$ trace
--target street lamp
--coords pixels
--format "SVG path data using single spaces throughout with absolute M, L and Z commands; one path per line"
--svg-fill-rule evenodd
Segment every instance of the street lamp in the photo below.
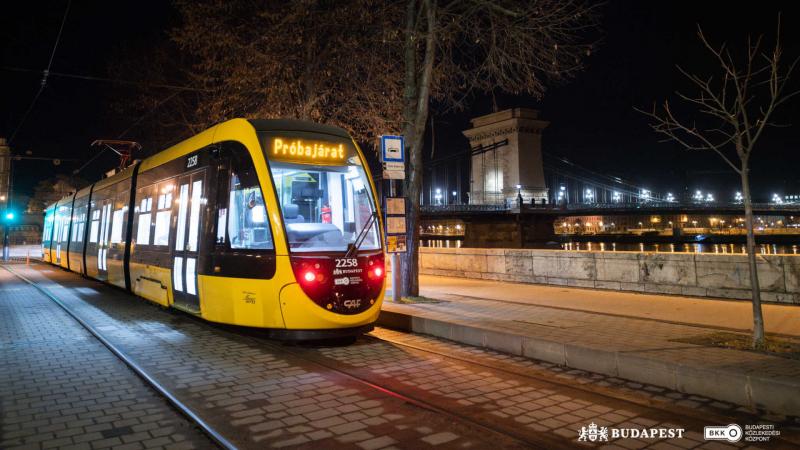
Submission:
M 783 202 L 783 200 L 781 196 L 780 196 L 776 193 L 774 193 L 772 198 L 772 202 L 776 204 L 782 204 Z
M 668 192 L 666 196 L 666 201 L 669 202 L 673 202 L 676 200 L 671 192 Z
M 693 198 L 693 200 L 697 202 L 701 202 L 703 199 L 704 198 L 702 193 L 700 190 L 696 190 L 696 191 L 692 198 Z
M 741 193 L 737 191 L 735 194 L 734 201 L 737 203 L 742 203 L 743 201 L 743 197 Z
M 441 193 L 441 189 L 437 188 L 436 191 L 435 199 L 437 204 L 441 204 L 442 197 Z
M 584 199 L 585 199 L 585 203 L 592 203 L 594 197 L 593 193 L 591 189 L 586 189 Z
M 705 200 L 707 202 L 712 202 L 714 201 L 714 197 L 712 193 L 707 193 Z
M 614 191 L 612 194 L 612 201 L 616 203 L 619 203 L 621 200 L 621 193 L 617 191 Z
M 641 189 L 640 192 L 640 198 L 642 202 L 646 202 L 650 200 L 650 196 L 651 192 L 649 190 L 645 189 Z

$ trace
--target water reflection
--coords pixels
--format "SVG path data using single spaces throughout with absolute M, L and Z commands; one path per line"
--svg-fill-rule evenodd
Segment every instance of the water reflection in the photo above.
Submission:
M 439 239 L 420 239 L 420 247 L 445 248 L 461 248 L 463 240 Z
M 561 244 L 561 249 L 569 251 L 629 251 L 671 253 L 705 253 L 728 254 L 746 254 L 745 244 L 709 244 L 695 243 L 673 244 L 641 243 L 569 242 Z M 783 254 L 798 254 L 798 245 L 761 244 L 757 244 L 756 248 L 759 253 L 764 255 Z

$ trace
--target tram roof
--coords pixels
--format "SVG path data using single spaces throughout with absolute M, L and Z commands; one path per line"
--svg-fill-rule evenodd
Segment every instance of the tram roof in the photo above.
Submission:
M 342 128 L 335 126 L 300 120 L 292 119 L 250 119 L 249 121 L 256 131 L 304 131 L 334 135 L 346 138 L 350 138 L 349 134 Z

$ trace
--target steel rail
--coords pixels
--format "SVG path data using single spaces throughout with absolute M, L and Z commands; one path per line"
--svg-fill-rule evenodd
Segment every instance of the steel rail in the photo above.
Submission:
M 508 368 L 496 365 L 485 364 L 465 357 L 456 356 L 452 353 L 444 353 L 420 346 L 385 337 L 380 337 L 369 334 L 364 336 L 370 340 L 386 342 L 462 363 L 481 367 L 533 380 L 553 386 L 582 392 L 592 396 L 607 398 L 613 401 L 632 404 L 642 408 L 653 410 L 659 413 L 686 417 L 698 423 L 706 424 L 710 421 L 716 421 L 721 425 L 738 419 L 742 419 L 743 413 L 726 414 L 719 412 L 704 411 L 681 407 L 681 411 L 676 411 L 674 405 L 663 401 L 644 398 L 635 394 L 620 392 L 612 388 L 594 385 L 573 384 L 563 380 L 543 376 L 540 369 L 533 369 L 538 373 L 534 374 L 525 371 Z M 794 445 L 800 444 L 800 442 L 781 435 L 775 436 L 776 440 Z M 580 369 L 576 369 L 588 373 L 592 372 Z M 469 346 L 468 344 L 455 343 L 460 345 Z M 397 332 L 401 331 L 391 330 Z

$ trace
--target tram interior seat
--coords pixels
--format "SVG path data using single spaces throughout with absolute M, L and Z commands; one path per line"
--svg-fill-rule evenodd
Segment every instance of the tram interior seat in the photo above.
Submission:
M 258 228 L 253 228 L 253 243 L 256 245 L 264 244 L 270 241 L 270 236 L 269 232 L 266 227 L 260 227 Z
M 284 220 L 286 224 L 299 223 L 305 223 L 305 217 L 299 214 L 299 206 L 296 204 L 285 204 L 283 210 Z

